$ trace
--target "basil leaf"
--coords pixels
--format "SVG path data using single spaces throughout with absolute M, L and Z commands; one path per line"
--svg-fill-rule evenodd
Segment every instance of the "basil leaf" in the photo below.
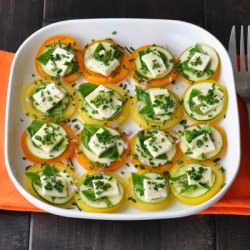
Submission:
M 48 113 L 50 117 L 61 117 L 62 115 L 63 109 L 63 105 L 61 100 L 60 102 L 55 105 L 54 107 L 47 111 L 47 113 Z
M 93 190 L 83 190 L 82 193 L 88 200 L 92 201 L 96 201 L 97 199 L 96 200 L 95 194 Z
M 107 158 L 111 160 L 112 161 L 114 161 L 120 159 L 120 157 L 117 146 L 115 145 L 114 147 L 110 148 L 106 151 L 102 153 L 99 157 L 102 158 Z
M 36 58 L 38 61 L 44 65 L 46 65 L 51 57 L 52 54 L 55 50 L 55 48 L 50 48 L 52 49 L 49 49 L 45 52 L 41 54 L 38 58 Z
M 92 92 L 98 87 L 98 85 L 91 83 L 87 83 L 89 82 L 85 83 L 84 83 L 80 85 L 78 91 L 81 95 L 84 98 L 90 94 Z
M 154 115 L 153 106 L 151 101 L 150 96 L 147 92 L 143 91 L 141 87 L 136 86 L 137 100 L 137 101 L 141 101 L 146 104 L 139 112 L 141 114 Z
M 90 149 L 88 144 L 91 138 L 101 127 L 101 126 L 96 125 L 92 124 L 85 124 L 84 127 L 83 132 L 82 130 L 81 140 L 83 144 L 87 149 L 91 151 L 91 149 Z
M 39 174 L 37 173 L 30 172 L 26 172 L 25 175 L 30 178 L 32 182 L 40 187 L 42 187 L 42 185 Z
M 201 91 L 197 90 L 198 89 L 193 89 L 190 94 L 189 101 L 189 105 L 191 110 L 196 113 L 200 115 L 204 115 L 204 113 L 200 110 L 199 106 L 195 106 L 194 102 L 192 101 L 195 96 L 197 96 L 201 94 Z
M 35 120 L 34 119 L 30 125 L 26 130 L 30 136 L 31 137 L 45 124 L 47 123 L 41 121 Z
M 132 178 L 134 189 L 135 191 L 139 192 L 142 197 L 144 194 L 144 190 L 143 181 L 146 179 L 150 179 L 150 178 L 144 175 L 140 175 L 135 173 L 132 173 Z
M 188 185 L 187 183 L 183 183 L 182 187 L 180 191 L 181 194 L 190 190 L 191 189 L 196 189 L 197 187 L 197 185 Z
M 105 203 L 107 207 L 112 207 L 113 205 L 111 201 L 106 197 L 104 198 L 103 199 L 103 200 Z
M 46 176 L 56 176 L 56 175 L 58 171 L 56 168 L 47 164 L 46 164 L 45 168 L 43 170 L 43 174 Z

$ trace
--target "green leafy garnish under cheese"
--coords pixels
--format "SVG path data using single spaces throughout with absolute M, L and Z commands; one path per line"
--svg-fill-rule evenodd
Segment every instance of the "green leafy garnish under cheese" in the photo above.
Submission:
M 87 96 L 97 88 L 99 86 L 96 84 L 90 83 L 86 82 L 88 83 L 84 83 L 79 86 L 78 91 L 84 99 Z
M 212 134 L 212 130 L 210 125 L 208 124 L 205 125 L 201 128 L 203 129 L 195 129 L 197 128 L 192 129 L 188 129 L 184 130 L 184 134 L 186 139 L 188 143 L 191 143 L 193 140 L 194 139 L 199 136 L 204 134 L 204 141 L 206 141 L 206 136 L 210 136 L 210 138 Z
M 52 54 L 55 50 L 57 48 L 53 47 L 55 48 L 51 48 L 49 49 L 45 52 L 40 55 L 37 59 L 38 61 L 44 65 L 46 65 L 50 59 Z
M 35 172 L 37 173 L 31 172 L 26 171 L 25 175 L 30 178 L 32 182 L 40 187 L 42 187 L 41 178 L 42 175 L 49 177 L 53 176 L 57 176 L 58 172 L 58 171 L 55 166 L 44 163 L 42 166 L 43 168 L 41 172 Z
M 118 59 L 124 55 L 124 53 L 123 52 L 119 50 L 117 45 L 113 44 L 110 45 L 110 49 L 108 50 L 106 50 L 102 43 L 98 43 L 98 44 L 93 54 L 93 57 L 95 60 L 103 62 L 104 65 L 109 66 L 109 62 L 115 60 L 113 59 Z
M 82 132 L 81 140 L 85 148 L 87 148 L 90 152 L 91 150 L 89 144 L 91 137 L 95 134 L 98 136 L 101 141 L 107 144 L 114 140 L 117 136 L 113 136 L 105 127 L 97 125 L 89 124 L 85 124 L 84 128 Z M 119 159 L 120 159 L 120 157 L 116 143 L 115 143 L 113 147 L 109 148 L 100 155 L 99 158 L 107 158 L 111 160 L 111 161 L 115 161 Z M 104 133 L 100 134 L 96 133 L 101 127 L 104 131 Z
M 141 114 L 154 115 L 154 113 L 152 103 L 150 99 L 150 95 L 146 92 L 140 87 L 136 86 L 137 100 L 137 101 L 141 101 L 146 104 L 143 108 L 139 110 L 140 115 Z
M 136 192 L 139 192 L 140 196 L 143 196 L 144 194 L 144 189 L 143 182 L 145 179 L 149 180 L 150 178 L 144 175 L 136 174 L 137 173 L 132 173 L 132 175 L 133 187 Z

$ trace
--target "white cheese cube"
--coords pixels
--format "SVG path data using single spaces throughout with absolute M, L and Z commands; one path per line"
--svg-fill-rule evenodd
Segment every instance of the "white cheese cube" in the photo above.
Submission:
M 199 96 L 196 96 L 192 98 L 192 100 L 196 106 L 198 106 L 202 103 L 201 102 L 198 97 Z
M 207 135 L 203 134 L 193 139 L 191 143 L 188 143 L 192 151 L 194 156 L 198 157 L 202 155 L 202 153 L 207 154 L 211 153 L 211 152 L 215 151 L 215 147 L 209 135 Z M 197 146 L 197 142 L 199 141 L 202 141 L 203 144 L 199 146 Z M 203 139 L 204 135 L 207 139 L 206 141 Z
M 120 64 L 120 62 L 115 58 L 111 61 L 108 62 L 108 65 L 106 65 L 101 61 L 99 61 L 93 58 L 92 58 L 87 61 L 87 66 L 93 71 L 101 74 L 105 76 L 109 76 Z
M 142 56 L 142 60 L 146 65 L 148 69 L 152 75 L 153 77 L 157 77 L 163 74 L 167 71 L 167 69 L 162 59 L 159 55 L 159 54 L 155 52 L 151 52 L 147 54 Z
M 163 89 L 154 89 L 150 91 L 150 98 L 153 105 L 153 109 L 155 114 L 158 115 L 164 114 L 169 112 L 173 112 L 174 111 L 174 107 L 168 108 L 167 110 L 164 108 L 162 108 L 162 104 L 165 104 L 166 102 L 165 98 L 170 95 L 167 89 L 165 88 Z M 156 105 L 158 106 L 155 106 Z
M 117 107 L 122 105 L 122 100 L 117 98 L 117 97 L 115 94 L 111 96 L 110 95 L 110 91 L 113 91 L 101 85 L 100 85 L 92 92 L 86 97 L 85 98 L 86 102 L 105 119 L 107 119 L 111 117 L 117 110 Z M 102 105 L 98 106 L 97 107 L 95 102 L 96 98 L 99 98 L 100 100 L 100 96 L 102 97 L 105 103 Z
M 62 198 L 67 197 L 67 184 L 65 178 L 64 178 L 60 176 L 43 176 L 45 175 L 41 176 L 42 190 L 43 195 L 47 197 L 53 197 Z M 60 192 L 54 187 L 58 181 L 63 186 L 62 188 L 62 192 Z M 51 189 L 51 190 L 48 189 L 52 188 Z
M 187 169 L 187 171 L 191 171 L 193 170 L 197 173 L 199 173 L 199 168 L 201 167 L 206 170 L 200 175 L 202 175 L 200 180 L 197 181 L 192 179 L 190 174 L 187 172 L 188 185 L 197 185 L 197 183 L 209 184 L 211 183 L 212 175 L 211 168 L 209 167 L 199 166 L 192 166 Z
M 63 139 L 63 137 L 60 132 L 53 127 L 49 126 L 46 124 L 45 124 L 32 136 L 31 140 L 43 151 L 47 153 L 50 153 L 56 145 L 62 141 Z
M 195 96 L 192 100 L 196 106 L 199 106 L 200 110 L 205 114 L 209 113 L 210 111 L 214 109 L 220 105 L 220 102 L 216 103 L 215 103 L 211 105 L 204 101 L 205 102 L 201 102 L 198 97 L 199 96 Z
M 167 153 L 172 147 L 172 143 L 171 142 L 166 136 L 164 132 L 159 131 L 159 132 L 154 135 L 148 139 L 144 141 L 144 144 L 147 148 L 151 155 L 155 158 L 163 154 L 163 153 Z
M 208 55 L 207 55 L 197 52 L 196 51 L 188 63 L 188 67 L 193 69 L 199 71 L 203 72 L 206 68 L 211 59 L 212 58 Z
M 104 197 L 112 197 L 117 196 L 119 195 L 119 191 L 118 187 L 117 182 L 114 177 L 110 180 L 104 179 L 96 180 L 92 180 L 92 182 L 96 199 L 98 199 Z
M 50 59 L 46 65 L 45 66 L 45 67 L 48 71 L 52 73 L 52 76 L 56 71 L 58 76 L 64 76 L 68 68 L 68 65 L 65 65 L 73 60 L 74 56 L 72 53 L 62 48 L 59 47 L 58 46 L 52 54 L 53 60 Z
M 53 82 L 49 84 L 48 84 L 45 89 L 43 89 L 34 94 L 33 97 L 34 101 L 39 105 L 43 112 L 47 112 L 49 110 L 62 100 L 65 96 L 65 93 Z
M 167 197 L 166 183 L 165 180 L 152 180 L 144 179 L 143 182 L 144 192 L 145 200 L 148 201 L 153 201 L 151 200 Z
M 205 114 L 209 113 L 210 111 L 214 109 L 220 105 L 220 103 L 216 103 L 211 105 L 206 103 L 207 104 L 202 105 L 200 108 L 201 111 Z
M 114 146 L 115 145 L 115 141 L 114 140 L 106 142 L 100 142 L 98 138 L 98 134 L 102 134 L 104 131 L 105 133 L 104 129 L 100 128 L 91 138 L 88 145 L 89 145 L 90 149 L 98 156 L 99 156 L 108 149 Z

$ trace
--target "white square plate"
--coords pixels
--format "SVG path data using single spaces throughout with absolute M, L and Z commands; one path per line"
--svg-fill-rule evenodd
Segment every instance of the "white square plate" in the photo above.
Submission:
M 190 215 L 201 211 L 207 208 L 221 198 L 231 185 L 238 171 L 240 160 L 240 136 L 238 110 L 232 66 L 226 50 L 222 45 L 215 37 L 205 30 L 195 25 L 183 22 L 170 20 L 128 19 L 90 19 L 88 20 L 75 20 L 60 22 L 44 27 L 33 34 L 21 45 L 16 54 L 11 69 L 9 83 L 7 104 L 6 111 L 5 144 L 5 159 L 8 172 L 14 184 L 21 194 L 29 201 L 36 206 L 51 213 L 63 216 L 81 218 L 112 220 L 135 220 L 156 219 L 180 217 Z M 226 118 L 219 122 L 226 132 L 228 141 L 227 154 L 223 157 L 222 164 L 226 170 L 226 183 L 219 193 L 209 200 L 201 205 L 191 206 L 175 201 L 165 210 L 153 212 L 144 212 L 128 207 L 111 214 L 91 213 L 83 212 L 72 209 L 64 209 L 55 207 L 39 200 L 31 195 L 26 189 L 24 179 L 25 167 L 30 164 L 26 161 L 22 160 L 23 155 L 20 143 L 22 133 L 31 121 L 31 119 L 25 117 L 25 112 L 21 104 L 20 99 L 21 93 L 25 85 L 34 79 L 31 74 L 36 74 L 36 78 L 39 78 L 36 72 L 34 64 L 36 52 L 42 43 L 50 37 L 59 34 L 63 34 L 73 36 L 79 41 L 82 48 L 93 39 L 113 38 L 119 45 L 136 48 L 145 44 L 157 44 L 166 46 L 177 56 L 188 47 L 197 43 L 204 43 L 210 45 L 217 50 L 221 60 L 221 69 L 220 76 L 218 80 L 227 88 L 229 97 L 229 103 Z M 138 128 L 133 123 L 130 118 L 123 127 L 125 129 L 132 126 L 135 133 Z M 76 164 L 78 176 L 83 172 L 82 168 Z M 183 84 L 179 79 L 174 86 Z M 112 31 L 117 31 L 117 35 L 112 35 Z M 82 77 L 78 82 L 85 82 Z M 19 121 L 24 118 L 24 122 Z

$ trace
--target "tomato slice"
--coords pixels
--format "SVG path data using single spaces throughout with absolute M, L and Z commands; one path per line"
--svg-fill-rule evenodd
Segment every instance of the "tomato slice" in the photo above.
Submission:
M 162 174 L 163 172 L 168 171 L 175 165 L 178 160 L 182 158 L 182 154 L 179 148 L 179 146 L 177 143 L 176 148 L 176 153 L 174 157 L 171 161 L 171 163 L 163 165 L 158 167 L 154 167 L 143 164 L 142 162 L 135 158 L 133 156 L 135 153 L 134 146 L 137 135 L 135 135 L 130 139 L 129 144 L 129 148 L 131 152 L 132 155 L 132 164 L 139 169 L 144 169 L 150 171 L 151 171 Z
M 107 213 L 111 213 L 119 209 L 124 203 L 126 195 L 126 191 L 124 181 L 117 175 L 113 173 L 108 172 L 107 174 L 114 177 L 116 179 L 120 182 L 124 189 L 124 194 L 122 200 L 115 206 L 108 208 L 95 208 L 91 207 L 86 203 L 82 200 L 78 192 L 75 193 L 75 200 L 77 204 L 78 207 L 83 211 L 88 212 Z M 97 172 L 91 171 L 83 175 L 78 181 L 78 188 L 79 188 L 88 175 L 97 174 Z
M 28 135 L 25 129 L 22 135 L 21 142 L 22 149 L 25 155 L 29 161 L 36 163 L 40 163 L 44 162 L 51 163 L 64 163 L 69 161 L 74 157 L 76 140 L 74 133 L 71 129 L 70 127 L 69 127 L 65 124 L 60 124 L 66 132 L 68 136 L 69 140 L 68 146 L 67 147 L 63 154 L 56 158 L 48 160 L 45 160 L 37 157 L 31 153 L 26 143 L 26 140 Z
M 79 68 L 78 72 L 82 72 L 83 69 L 82 54 L 79 43 L 78 42 L 75 38 L 68 36 L 61 36 L 57 35 L 59 36 L 54 36 L 46 40 L 41 46 L 38 51 L 36 55 L 36 58 L 38 58 L 46 48 L 48 45 L 52 44 L 56 44 L 60 41 L 61 44 L 65 44 L 66 45 L 70 43 L 70 48 L 74 50 L 75 54 L 75 58 Z M 44 72 L 38 60 L 35 60 L 35 63 L 36 69 L 39 75 L 43 78 L 45 77 L 54 79 L 50 76 Z M 75 81 L 82 75 L 71 73 L 63 77 L 65 81 L 70 83 Z
M 155 211 L 165 209 L 173 203 L 170 193 L 170 190 L 168 190 L 168 197 L 164 200 L 157 203 L 150 203 L 144 202 L 137 198 L 137 197 L 134 192 L 133 188 L 133 184 L 132 175 L 127 182 L 127 187 L 126 189 L 128 190 L 127 195 L 127 199 L 130 205 L 140 210 L 149 211 Z M 141 175 L 148 172 L 149 171 L 139 171 L 135 173 Z M 154 171 L 153 171 L 151 172 L 156 172 Z
M 105 168 L 104 169 L 103 164 L 99 164 L 95 162 L 93 162 L 86 157 L 81 148 L 81 144 L 82 144 L 81 140 L 81 136 L 78 136 L 78 141 L 76 147 L 76 156 L 77 160 L 82 167 L 87 170 L 90 171 L 101 169 L 105 170 L 105 172 L 112 172 L 120 168 L 121 167 L 126 163 L 128 154 L 129 152 L 129 147 L 125 147 L 124 151 L 119 160 L 114 162 L 111 162 L 109 166 Z M 122 139 L 123 139 L 126 145 L 128 145 L 128 140 L 126 135 L 124 133 Z M 119 131 L 117 131 L 121 133 L 123 132 Z
M 109 76 L 104 76 L 98 73 L 96 73 L 88 69 L 87 69 L 84 64 L 83 71 L 83 76 L 90 82 L 98 84 L 114 84 L 119 82 L 126 78 L 129 72 L 130 66 L 130 58 L 128 54 L 123 48 L 119 46 L 119 48 L 124 54 L 121 59 L 120 64 Z M 104 39 L 102 40 L 98 40 L 88 44 L 87 46 L 90 46 L 96 43 L 104 42 L 111 43 L 116 45 L 117 44 L 113 41 L 108 39 Z M 86 49 L 84 47 L 83 52 L 83 61 L 84 59 L 85 51 Z
M 203 162 L 209 162 L 213 159 L 222 157 L 225 153 L 227 149 L 227 139 L 225 131 L 219 126 L 217 124 L 213 123 L 204 123 L 207 124 L 208 124 L 215 128 L 220 134 L 222 138 L 222 142 L 223 144 L 220 150 L 217 154 L 212 157 L 208 159 L 202 160 L 203 159 L 194 158 L 190 155 L 185 155 L 185 152 L 181 152 L 184 153 L 182 154 L 189 158 L 193 158 L 195 160 L 199 160 Z M 197 123 L 188 127 L 187 129 L 191 127 L 198 126 L 199 124 L 203 125 L 205 124 L 203 123 Z M 182 147 L 180 146 L 180 150 L 181 149 Z
M 210 120 L 209 121 L 211 122 L 217 121 L 224 117 L 225 114 L 227 109 L 228 103 L 228 96 L 226 88 L 219 83 L 219 82 L 212 80 L 200 80 L 191 85 L 190 87 L 185 90 L 181 98 L 181 100 L 184 100 L 186 94 L 189 89 L 194 87 L 197 84 L 204 82 L 209 82 L 216 85 L 223 90 L 224 96 L 224 106 L 221 112 L 217 116 Z M 201 123 L 207 123 L 208 121 L 209 120 L 200 120 L 196 119 L 192 116 L 188 114 L 185 108 L 185 106 L 183 103 L 183 108 L 184 110 L 186 115 L 192 120 L 197 122 L 198 120 Z
M 184 203 L 191 205 L 197 205 L 203 203 L 211 198 L 219 192 L 225 182 L 223 171 L 222 172 L 219 165 L 215 165 L 213 161 L 207 161 L 207 162 L 203 164 L 203 162 L 201 165 L 207 166 L 211 167 L 212 173 L 214 174 L 215 178 L 215 182 L 209 191 L 198 197 L 185 197 L 178 192 L 171 181 L 170 182 L 170 187 L 173 194 L 178 200 Z M 186 164 L 193 163 L 198 163 L 194 161 L 187 161 L 182 164 L 178 165 L 178 164 L 173 167 L 170 171 L 170 175 L 171 177 L 175 177 L 175 175 L 181 167 L 185 166 Z
M 130 108 L 131 115 L 133 119 L 141 128 L 146 129 L 158 128 L 162 130 L 166 130 L 178 124 L 183 117 L 183 110 L 180 104 L 179 104 L 177 96 L 175 96 L 169 89 L 168 91 L 173 95 L 174 95 L 177 101 L 177 107 L 176 111 L 170 119 L 166 121 L 160 122 L 154 122 L 150 120 L 146 120 L 139 112 L 136 106 L 137 100 L 136 94 L 133 98 L 130 103 L 131 103 Z
M 111 120 L 97 120 L 89 116 L 88 113 L 81 109 L 83 104 L 83 100 L 81 96 L 79 100 L 78 112 L 80 116 L 85 124 L 94 124 L 112 127 L 115 125 L 115 126 L 123 124 L 126 120 L 129 115 L 130 100 L 126 93 L 122 88 L 117 85 L 111 84 L 101 84 L 105 87 L 115 90 L 122 98 L 123 102 L 127 99 L 126 103 L 123 106 L 121 111 Z
M 76 181 L 76 178 L 74 173 L 69 167 L 59 163 L 53 163 L 53 167 L 54 165 L 58 171 L 62 172 L 66 171 L 73 180 Z M 26 177 L 26 180 L 27 188 L 31 194 L 40 200 L 44 202 L 45 200 L 40 197 L 34 189 L 32 184 L 32 180 L 28 177 Z M 26 172 L 31 173 L 36 173 L 41 172 L 46 165 L 47 164 L 35 164 L 27 169 Z M 52 205 L 63 208 L 66 207 L 74 202 L 74 197 L 69 201 L 61 205 L 55 204 Z
M 152 45 L 145 45 L 141 47 L 137 49 L 136 49 L 132 55 L 131 59 L 132 63 L 131 68 L 131 74 L 134 80 L 140 85 L 146 85 L 147 88 L 163 86 L 161 85 L 167 85 L 174 81 L 176 79 L 178 74 L 175 65 L 177 61 L 173 55 L 174 61 L 174 65 L 172 70 L 165 76 L 161 78 L 155 79 L 149 79 L 145 77 L 142 77 L 146 80 L 142 82 L 140 82 L 136 76 L 135 72 L 136 72 L 135 60 L 137 57 L 140 51 L 141 51 L 147 48 L 152 47 Z M 160 46 L 156 45 L 158 46 L 156 47 L 162 47 Z M 169 50 L 168 52 L 170 53 Z M 165 47 L 164 49 L 166 49 Z
M 38 79 L 31 82 L 25 87 L 21 97 L 23 105 L 28 116 L 41 120 L 44 120 L 44 113 L 41 112 L 35 108 L 30 98 L 34 93 L 35 89 L 37 89 L 41 83 L 49 83 L 53 81 L 51 80 L 42 79 Z M 73 97 L 75 90 L 68 84 L 64 82 L 62 82 L 60 86 L 61 86 L 69 93 L 68 104 L 66 108 L 62 113 L 62 117 L 68 119 L 73 116 L 76 110 L 77 106 L 78 99 L 76 97 L 74 101 L 73 101 L 71 97 Z

